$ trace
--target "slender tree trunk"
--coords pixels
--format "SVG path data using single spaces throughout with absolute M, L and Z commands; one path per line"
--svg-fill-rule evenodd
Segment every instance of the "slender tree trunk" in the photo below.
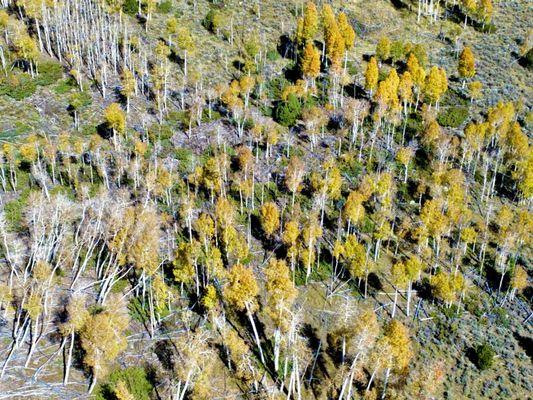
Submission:
M 253 331 L 257 346 L 259 351 L 260 357 L 262 363 L 265 364 L 265 360 L 262 349 L 258 333 L 257 328 L 248 304 L 247 303 L 246 308 L 248 317 L 252 326 Z
M 63 381 L 63 385 L 67 385 L 68 383 L 69 376 L 72 356 L 74 344 L 75 333 L 76 332 L 72 331 L 70 337 L 70 343 L 66 360 L 65 367 L 64 377 Z

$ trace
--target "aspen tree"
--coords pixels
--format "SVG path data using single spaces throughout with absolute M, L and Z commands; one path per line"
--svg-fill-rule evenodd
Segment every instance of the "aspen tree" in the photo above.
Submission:
M 0 27 L 4 32 L 4 37 L 7 44 L 8 38 L 8 31 L 9 19 L 9 15 L 4 8 L 3 10 L 0 10 Z
M 218 247 L 210 245 L 208 249 L 204 254 L 204 258 L 203 261 L 205 265 L 205 269 L 206 279 L 208 281 L 211 279 L 219 280 L 226 279 L 227 271 L 224 267 L 224 263 L 222 259 L 222 254 Z
M 294 220 L 289 220 L 285 225 L 282 236 L 282 240 L 287 249 L 287 254 L 290 258 L 291 270 L 294 271 L 295 261 L 297 254 L 297 240 L 300 234 L 300 230 L 298 222 Z
M 194 224 L 194 228 L 199 237 L 200 241 L 204 246 L 204 251 L 207 251 L 208 245 L 215 234 L 215 224 L 211 216 L 205 213 L 201 213 L 196 220 Z
M 279 211 L 277 205 L 273 202 L 264 203 L 260 210 L 260 218 L 262 227 L 267 237 L 272 237 L 278 229 L 280 224 L 279 219 Z
M 193 399 L 195 391 L 202 392 L 209 391 L 204 386 L 202 381 L 211 370 L 209 362 L 214 356 L 207 344 L 207 335 L 204 329 L 201 328 L 194 331 L 188 329 L 176 338 L 172 340 L 172 346 L 175 350 L 173 356 L 177 359 L 173 367 L 174 376 L 177 381 L 177 387 L 174 391 L 176 400 L 184 400 L 185 396 L 189 393 Z M 195 389 L 197 385 L 203 386 Z
M 233 329 L 227 328 L 223 334 L 223 342 L 229 354 L 229 358 L 228 362 L 230 362 L 234 365 L 236 377 L 246 382 L 250 382 L 254 380 L 256 373 L 251 360 L 250 349 L 244 340 Z
M 407 62 L 407 67 L 408 71 L 411 75 L 413 82 L 415 90 L 417 96 L 416 105 L 418 107 L 419 97 L 424 87 L 425 82 L 426 78 L 426 73 L 423 67 L 421 67 L 419 61 L 414 53 L 410 53 Z
M 336 337 L 341 336 L 343 353 L 350 354 L 352 359 L 350 367 L 342 384 L 339 396 L 339 400 L 348 400 L 352 398 L 353 384 L 354 379 L 357 369 L 358 364 L 363 364 L 366 360 L 374 347 L 379 334 L 380 328 L 375 312 L 371 309 L 362 309 L 354 319 L 353 323 L 349 324 L 345 327 L 341 327 L 341 332 L 337 332 Z
M 395 290 L 393 308 L 391 317 L 395 318 L 398 294 L 398 288 L 406 288 L 408 284 L 409 280 L 407 269 L 404 263 L 400 261 L 393 264 L 391 270 L 391 275 L 392 281 L 394 285 Z
M 301 58 L 301 67 L 302 75 L 307 79 L 311 79 L 312 81 L 319 76 L 320 70 L 320 54 L 318 50 L 311 42 L 307 42 L 304 49 L 303 54 Z
M 126 99 L 126 112 L 129 113 L 130 107 L 130 102 L 131 98 L 136 92 L 136 80 L 134 75 L 132 71 L 128 69 L 124 69 L 124 70 L 121 76 L 121 85 L 122 83 L 121 93 Z
M 126 117 L 119 104 L 113 103 L 104 110 L 104 118 L 106 122 L 108 127 L 112 129 L 113 135 L 113 140 L 116 148 L 117 144 L 117 135 L 123 135 L 126 130 Z
M 66 309 L 68 320 L 60 326 L 60 331 L 63 336 L 63 343 L 66 343 L 68 336 L 69 340 L 69 346 L 65 360 L 65 367 L 63 381 L 64 385 L 68 384 L 69 375 L 75 340 L 75 334 L 81 331 L 90 316 L 85 306 L 85 299 L 82 297 L 74 297 L 69 300 Z
M 448 308 L 456 301 L 457 301 L 458 295 L 464 288 L 464 279 L 461 273 L 454 274 L 448 274 L 442 271 L 440 271 L 432 278 L 431 282 L 432 292 L 436 298 L 440 300 L 445 303 Z
M 323 164 L 323 168 L 321 172 L 312 172 L 310 179 L 311 186 L 315 194 L 320 205 L 320 226 L 323 227 L 326 204 L 329 199 L 335 200 L 340 198 L 342 183 L 342 177 L 340 171 L 336 166 L 334 160 L 328 160 Z
M 122 11 L 122 7 L 124 2 L 124 0 L 106 0 L 107 8 L 108 12 L 113 13 L 118 13 Z
M 478 14 L 481 18 L 483 22 L 483 27 L 485 27 L 485 24 L 491 22 L 492 17 L 493 13 L 493 5 L 492 0 L 479 0 L 477 12 Z
M 257 346 L 259 351 L 261 361 L 264 365 L 265 360 L 258 333 L 254 320 L 253 313 L 258 309 L 257 297 L 259 293 L 259 287 L 253 272 L 251 268 L 247 268 L 240 264 L 236 264 L 230 269 L 228 277 L 228 283 L 224 291 L 224 297 L 227 303 L 238 311 L 246 311 L 252 327 Z
M 350 233 L 351 227 L 357 225 L 365 216 L 365 209 L 362 203 L 365 200 L 363 195 L 357 191 L 353 191 L 349 194 L 344 207 L 343 212 L 343 216 L 344 220 L 348 223 L 347 232 Z
M 310 216 L 309 220 L 307 222 L 302 230 L 302 242 L 305 247 L 302 250 L 301 257 L 303 262 L 306 266 L 306 282 L 309 277 L 311 273 L 311 265 L 315 258 L 315 247 L 319 238 L 322 236 L 323 232 L 322 228 L 318 225 L 314 216 Z
M 226 258 L 234 257 L 237 263 L 244 259 L 248 257 L 249 251 L 248 242 L 243 235 L 238 232 L 233 226 L 231 226 L 223 231 L 222 234 L 221 240 L 225 250 L 226 250 Z
M 151 21 L 153 13 L 156 11 L 157 5 L 157 0 L 141 0 L 144 7 L 145 12 L 146 10 L 147 21 Z M 148 28 L 148 23 L 146 23 L 146 31 Z
M 396 155 L 396 160 L 401 164 L 404 166 L 404 177 L 403 182 L 405 183 L 407 182 L 408 174 L 408 168 L 411 161 L 414 155 L 414 152 L 412 148 L 408 147 L 403 147 L 398 150 L 398 151 Z
M 272 258 L 265 270 L 266 283 L 265 288 L 267 292 L 267 311 L 274 322 L 276 327 L 274 335 L 274 365 L 276 372 L 279 367 L 279 359 L 281 335 L 283 332 L 288 330 L 288 321 L 292 304 L 298 292 L 294 285 L 290 275 L 290 271 L 285 262 L 285 261 Z
M 407 121 L 408 106 L 410 106 L 413 100 L 413 82 L 411 74 L 409 71 L 405 71 L 400 77 L 398 88 L 398 93 L 403 105 L 404 116 Z
M 171 48 L 173 44 L 172 41 L 173 36 L 178 33 L 179 29 L 179 23 L 176 17 L 172 16 L 172 17 L 168 18 L 166 22 L 166 31 L 168 35 L 169 48 L 170 46 Z
M 277 145 L 279 141 L 280 135 L 283 132 L 281 126 L 274 124 L 268 124 L 265 128 L 266 157 L 272 157 L 272 151 L 273 147 Z M 289 148 L 287 145 L 287 152 Z
M 464 9 L 465 18 L 464 23 L 464 28 L 466 28 L 467 23 L 469 15 L 473 15 L 476 10 L 477 2 L 476 0 L 461 0 L 462 5 Z
M 520 265 L 516 265 L 513 272 L 513 275 L 510 282 L 511 293 L 510 296 L 511 300 L 515 299 L 516 293 L 522 292 L 528 285 L 528 274 L 526 270 Z
M 436 67 L 432 67 L 426 79 L 425 90 L 425 94 L 427 98 L 430 102 L 436 103 L 438 109 L 438 103 L 443 94 L 447 91 L 448 87 L 448 83 L 445 71 L 441 68 Z
M 175 258 L 173 262 L 174 267 L 173 272 L 175 281 L 181 284 L 183 289 L 183 285 L 188 285 L 194 281 L 198 282 L 196 287 L 199 292 L 199 280 L 196 269 L 197 267 L 197 262 L 199 254 L 199 242 L 181 242 L 176 250 Z
M 476 71 L 475 66 L 475 61 L 473 53 L 470 47 L 465 46 L 463 50 L 460 55 L 458 63 L 458 70 L 459 74 L 463 79 L 463 89 L 466 82 L 466 78 L 471 78 L 475 75 Z
M 82 347 L 85 351 L 84 362 L 92 371 L 91 383 L 89 389 L 89 393 L 92 391 L 98 380 L 106 375 L 108 368 L 108 363 L 114 360 L 126 347 L 127 342 L 123 334 L 128 326 L 129 320 L 126 312 L 121 309 L 121 303 L 114 304 L 106 309 L 89 317 L 80 334 Z
M 297 192 L 301 190 L 301 184 L 303 180 L 305 174 L 304 165 L 302 161 L 297 157 L 292 157 L 290 160 L 286 170 L 285 177 L 285 184 L 287 188 L 292 194 L 292 198 L 291 203 L 294 208 L 295 197 Z
M 22 309 L 26 312 L 29 317 L 29 327 L 30 341 L 29 348 L 24 367 L 27 368 L 29 364 L 34 351 L 37 344 L 39 323 L 43 323 L 42 318 L 43 320 L 44 302 L 45 300 L 41 289 L 37 287 L 32 287 L 26 302 L 22 304 Z M 35 282 L 38 286 L 39 282 Z
M 365 72 L 365 88 L 370 91 L 371 96 L 373 92 L 377 87 L 379 74 L 378 65 L 375 57 L 372 57 L 367 65 Z
M 32 38 L 26 33 L 22 33 L 15 36 L 13 40 L 13 44 L 16 54 L 21 58 L 28 61 L 30 69 L 31 76 L 34 77 L 35 73 L 36 65 L 36 60 L 38 59 L 39 55 L 38 47 Z
M 430 149 L 434 149 L 438 141 L 442 135 L 442 131 L 440 126 L 436 120 L 431 120 L 426 127 L 423 133 L 422 140 L 423 145 Z
M 368 262 L 365 249 L 363 245 L 359 243 L 356 236 L 350 233 L 346 238 L 344 245 L 344 256 L 348 265 L 348 270 L 352 278 L 356 278 L 360 284 L 362 278 L 365 278 L 365 297 L 366 295 L 366 282 L 370 271 L 368 267 Z
M 344 54 L 346 44 L 345 43 L 344 38 L 340 30 L 332 8 L 329 4 L 324 4 L 322 12 L 323 14 L 323 19 L 324 35 L 326 55 L 328 56 L 334 69 L 339 69 L 341 61 Z
M 244 99 L 244 104 L 245 110 L 248 109 L 249 101 L 250 96 L 252 92 L 256 85 L 256 81 L 253 77 L 248 75 L 243 75 L 239 81 L 240 94 Z
M 391 46 L 391 42 L 389 38 L 386 36 L 382 36 L 379 40 L 376 47 L 376 57 L 381 61 L 385 61 L 389 59 L 390 57 Z
M 338 24 L 340 32 L 343 37 L 346 49 L 349 50 L 354 46 L 355 36 L 355 32 L 352 26 L 349 22 L 344 12 L 340 12 L 338 16 Z
M 533 152 L 530 151 L 526 159 L 517 166 L 517 170 L 514 176 L 517 180 L 518 184 L 517 185 L 521 196 L 521 200 L 527 203 L 533 198 Z
M 413 356 L 412 346 L 408 329 L 400 322 L 396 320 L 392 320 L 385 329 L 384 336 L 390 347 L 392 360 L 392 367 L 387 368 L 385 375 L 385 379 L 382 399 L 385 398 L 388 378 L 392 368 L 397 372 L 401 372 L 406 369 Z
M 308 1 L 305 6 L 303 18 L 298 20 L 297 40 L 299 45 L 303 45 L 312 40 L 316 35 L 318 31 L 318 26 L 319 22 L 318 17 L 318 12 L 314 3 L 310 1 Z
M 327 116 L 322 108 L 314 106 L 303 112 L 302 117 L 311 140 L 311 149 L 313 150 L 317 143 L 317 135 L 322 131 L 328 120 Z
M 478 100 L 482 97 L 482 93 L 483 85 L 480 81 L 473 81 L 468 84 L 468 88 L 469 96 L 472 103 L 474 100 Z
M 159 266 L 158 257 L 160 232 L 160 222 L 157 213 L 153 210 L 149 208 L 140 209 L 136 208 L 135 225 L 131 232 L 128 254 L 128 262 L 134 265 L 140 271 L 149 276 L 153 275 Z
M 406 273 L 409 281 L 407 291 L 407 299 L 406 312 L 407 316 L 410 316 L 410 306 L 412 294 L 412 286 L 413 282 L 420 281 L 424 267 L 421 259 L 415 255 L 411 255 L 405 262 Z
M 184 74 L 187 79 L 188 73 L 188 56 L 195 51 L 195 43 L 193 38 L 189 29 L 185 27 L 178 28 L 176 42 L 178 47 L 183 51 L 184 69 Z

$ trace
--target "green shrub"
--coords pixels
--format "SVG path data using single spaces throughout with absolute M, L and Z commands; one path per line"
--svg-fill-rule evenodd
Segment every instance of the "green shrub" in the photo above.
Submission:
M 272 62 L 277 61 L 280 57 L 280 56 L 277 50 L 273 49 L 269 49 L 271 50 L 268 50 L 266 56 L 268 60 Z
M 111 292 L 114 293 L 123 293 L 126 288 L 127 288 L 129 283 L 127 279 L 119 279 L 112 287 Z
M 149 319 L 149 315 L 147 310 L 143 306 L 142 302 L 139 297 L 133 297 L 129 302 L 127 308 L 128 308 L 128 312 L 132 320 L 134 320 L 138 322 L 143 323 Z
M 9 229 L 15 231 L 23 231 L 23 226 L 22 222 L 23 212 L 24 208 L 28 205 L 28 199 L 31 192 L 30 189 L 26 189 L 22 191 L 18 198 L 5 203 L 4 207 L 4 211 L 7 224 Z
M 73 109 L 78 110 L 79 110 L 92 104 L 92 98 L 90 94 L 86 91 L 84 92 L 76 92 L 72 94 L 69 98 L 69 104 Z
M 177 129 L 183 129 L 188 128 L 189 122 L 189 118 L 188 114 L 190 114 L 186 111 L 173 111 L 169 112 L 165 119 L 170 125 Z
M 289 94 L 287 101 L 280 102 L 276 108 L 275 113 L 275 118 L 277 122 L 284 126 L 289 127 L 294 125 L 299 117 L 301 112 L 301 105 L 299 99 L 293 94 Z
M 217 111 L 211 111 L 211 116 L 209 116 L 209 110 L 205 108 L 202 112 L 202 120 L 200 120 L 204 123 L 210 122 L 218 120 L 222 118 L 222 115 Z
M 45 62 L 39 65 L 38 69 L 39 73 L 35 79 L 35 84 L 42 86 L 48 86 L 60 80 L 63 76 L 63 70 L 62 65 L 56 62 L 51 61 Z
M 259 52 L 261 48 L 261 44 L 258 39 L 257 37 L 251 37 L 245 41 L 244 46 L 244 50 L 247 56 L 251 58 L 254 58 Z
M 57 85 L 54 90 L 57 94 L 63 94 L 67 93 L 77 86 L 76 82 L 74 79 L 70 78 L 66 78 L 66 79 L 60 81 Z
M 491 34 L 496 32 L 497 28 L 496 27 L 493 23 L 486 23 L 478 29 L 480 32 L 485 33 Z
M 25 73 L 19 74 L 11 74 L 0 83 L 0 93 L 8 96 L 18 101 L 23 99 L 29 97 L 34 94 L 36 90 L 36 86 L 35 82 L 30 75 Z
M 123 12 L 131 16 L 135 16 L 137 14 L 138 10 L 138 0 L 125 0 L 122 6 Z
M 215 34 L 220 27 L 222 23 L 222 18 L 221 13 L 214 9 L 211 9 L 206 15 L 202 21 L 202 25 L 209 31 Z
M 173 135 L 174 129 L 168 123 L 161 125 L 155 124 L 151 125 L 148 129 L 148 136 L 151 142 L 154 142 L 158 140 L 162 141 L 169 140 Z
M 347 61 L 346 65 L 347 69 L 347 72 L 351 75 L 356 75 L 359 71 L 358 65 L 353 61 Z
M 509 328 L 510 324 L 509 316 L 507 312 L 504 308 L 500 307 L 496 307 L 494 310 L 495 322 L 501 326 L 507 328 Z
M 166 14 L 170 13 L 172 10 L 172 2 L 169 0 L 165 0 L 158 4 L 157 9 L 159 13 Z
M 475 350 L 475 363 L 477 367 L 481 370 L 487 370 L 493 365 L 495 353 L 494 349 L 487 343 L 478 346 Z
M 268 97 L 272 99 L 280 99 L 282 95 L 284 89 L 288 84 L 289 86 L 289 81 L 282 76 L 273 79 L 269 81 L 268 82 L 266 86 L 266 90 L 268 94 Z
M 456 128 L 460 127 L 464 123 L 468 117 L 469 109 L 466 107 L 462 107 L 452 106 L 440 113 L 437 118 L 438 123 L 442 126 Z
M 184 175 L 192 172 L 193 168 L 193 155 L 192 151 L 186 148 L 177 148 L 175 151 L 175 157 L 179 160 L 179 164 L 178 169 L 180 173 Z
M 116 370 L 111 373 L 106 383 L 102 384 L 96 389 L 95 398 L 97 400 L 115 400 L 116 398 L 114 391 L 117 383 L 120 381 L 124 382 L 130 394 L 137 400 L 150 400 L 153 389 L 153 386 L 148 379 L 148 375 L 144 368 L 140 367 L 130 367 L 122 370 Z
M 390 54 L 393 61 L 396 62 L 402 60 L 405 56 L 405 49 L 404 44 L 403 42 L 398 40 L 399 41 L 396 41 L 392 42 L 391 47 Z

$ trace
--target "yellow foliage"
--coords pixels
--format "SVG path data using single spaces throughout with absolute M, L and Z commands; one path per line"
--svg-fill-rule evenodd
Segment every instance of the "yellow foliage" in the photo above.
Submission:
M 252 313 L 258 306 L 256 297 L 259 295 L 259 287 L 253 272 L 251 268 L 248 268 L 240 264 L 236 264 L 230 269 L 228 277 L 228 283 L 224 290 L 224 298 L 229 305 L 240 311 L 247 309 Z

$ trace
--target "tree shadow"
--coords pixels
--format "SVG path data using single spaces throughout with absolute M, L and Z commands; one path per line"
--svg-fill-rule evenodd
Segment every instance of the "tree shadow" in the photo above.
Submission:
M 514 52 L 511 54 L 517 61 L 520 66 L 529 70 L 533 70 L 533 49 L 530 49 L 524 56 L 520 56 L 518 53 Z
M 288 35 L 284 34 L 280 36 L 278 43 L 277 48 L 278 53 L 284 58 L 289 59 L 295 59 L 297 51 L 297 45 Z
M 502 274 L 495 269 L 493 265 L 489 264 L 484 269 L 484 274 L 488 284 L 493 290 L 498 290 L 500 286 L 500 282 L 502 282 L 501 287 L 501 291 L 504 292 L 508 290 L 510 283 L 510 275 L 509 270 L 507 270 L 502 281 Z
M 468 347 L 465 352 L 465 354 L 467 358 L 472 364 L 477 365 L 477 358 L 476 349 L 473 347 Z
M 408 4 L 407 4 L 401 0 L 390 0 L 390 1 L 394 8 L 399 9 L 397 10 L 408 9 L 410 8 Z
M 417 297 L 421 298 L 422 299 L 427 300 L 432 298 L 431 287 L 428 280 L 426 279 L 420 282 L 415 282 L 413 285 L 413 290 L 416 290 Z
M 368 287 L 375 290 L 376 291 L 380 291 L 383 289 L 383 285 L 378 275 L 372 272 L 368 276 L 367 281 L 368 279 Z
M 530 359 L 533 358 L 533 339 L 530 337 L 522 336 L 516 332 L 514 332 L 513 335 L 515 339 L 518 343 L 520 347 L 524 350 L 526 354 Z
M 109 127 L 107 123 L 104 122 L 96 126 L 96 130 L 98 135 L 107 140 L 111 139 L 113 136 L 113 130 Z
M 321 382 L 323 382 L 330 379 L 330 375 L 327 368 L 327 343 L 322 342 L 318 335 L 318 330 L 309 323 L 302 324 L 301 333 L 308 339 L 308 347 L 311 348 L 313 360 L 316 358 L 316 363 L 313 361 L 307 371 L 305 377 L 306 378 L 305 385 L 312 388 L 313 392 L 320 391 Z M 316 380 L 317 384 L 312 383 Z
M 174 368 L 174 354 L 171 342 L 170 340 L 162 340 L 157 342 L 154 346 L 154 352 L 164 369 L 171 372 Z
M 115 87 L 113 91 L 114 94 L 119 103 L 124 107 L 126 107 L 127 103 L 127 97 L 123 95 L 120 88 L 119 87 Z M 69 107 L 71 107 L 70 105 Z
M 359 85 L 356 83 L 352 83 L 344 87 L 344 92 L 347 96 L 358 99 L 362 99 L 369 100 L 370 98 L 363 86 Z

